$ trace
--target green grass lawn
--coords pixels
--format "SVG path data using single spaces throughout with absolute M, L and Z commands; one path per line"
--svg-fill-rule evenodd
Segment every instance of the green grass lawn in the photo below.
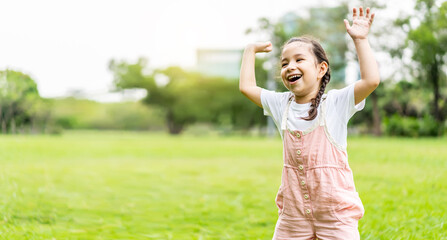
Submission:
M 0 136 L 0 208 L 0 239 L 271 239 L 277 218 L 277 210 L 274 200 L 281 181 L 282 147 L 280 139 L 268 139 L 253 137 L 203 137 L 183 136 L 173 137 L 162 134 L 106 132 L 73 132 L 58 136 Z M 349 138 L 348 143 L 349 161 L 354 174 L 357 189 L 367 212 L 358 225 L 363 239 L 447 239 L 447 139 Z

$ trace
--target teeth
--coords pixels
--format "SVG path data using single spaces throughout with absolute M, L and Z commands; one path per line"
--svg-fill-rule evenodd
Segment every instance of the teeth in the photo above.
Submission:
M 291 75 L 293 76 L 289 76 L 288 79 L 290 81 L 294 81 L 300 78 L 301 78 L 302 75 Z

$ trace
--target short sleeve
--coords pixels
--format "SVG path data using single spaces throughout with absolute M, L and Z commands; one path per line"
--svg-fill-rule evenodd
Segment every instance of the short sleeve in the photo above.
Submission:
M 354 90 L 355 83 L 353 83 L 342 89 L 332 90 L 328 92 L 328 101 L 330 98 L 331 105 L 334 109 L 337 114 L 342 122 L 347 123 L 352 116 L 357 112 L 363 109 L 365 105 L 365 99 L 360 102 L 359 104 L 355 105 L 355 101 Z
M 264 110 L 264 115 L 272 117 L 276 125 L 279 127 L 280 120 L 285 106 L 286 105 L 289 94 L 288 92 L 276 92 L 265 89 L 261 89 L 261 103 Z

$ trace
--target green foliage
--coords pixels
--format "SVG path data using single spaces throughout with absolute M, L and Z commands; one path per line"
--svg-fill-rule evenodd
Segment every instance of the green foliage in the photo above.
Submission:
M 10 70 L 3 71 L 0 71 L 0 121 L 2 133 L 15 133 L 19 131 L 29 131 L 34 132 L 39 130 L 40 128 L 42 132 L 46 128 L 50 113 L 48 102 L 40 98 L 35 81 L 29 76 L 21 72 Z
M 178 134 L 182 132 L 185 126 L 198 122 L 206 122 L 218 125 L 229 125 L 236 129 L 242 128 L 247 129 L 259 124 L 260 125 L 265 124 L 265 118 L 259 108 L 243 97 L 239 90 L 237 81 L 216 77 L 207 76 L 194 72 L 189 72 L 177 67 L 169 67 L 165 69 L 155 69 L 149 74 L 145 74 L 143 70 L 148 67 L 142 65 L 146 62 L 141 60 L 134 64 L 130 64 L 126 62 L 119 62 L 111 61 L 110 68 L 115 77 L 115 84 L 118 89 L 135 88 L 142 88 L 147 90 L 148 94 L 143 100 L 145 104 L 162 108 L 165 112 L 165 117 L 168 129 L 171 134 Z
M 56 125 L 66 129 L 91 129 L 114 130 L 159 130 L 164 129 L 163 115 L 163 111 L 154 107 L 148 107 L 138 102 L 104 103 L 95 102 L 90 100 L 77 99 L 72 97 L 63 99 L 52 99 L 53 114 L 52 118 Z
M 161 107 L 166 111 L 166 119 L 169 131 L 173 134 L 179 134 L 183 129 L 184 125 L 195 121 L 188 116 L 183 114 L 183 111 L 177 107 L 178 101 L 181 95 L 186 93 L 179 90 L 178 85 L 185 80 L 187 76 L 183 70 L 177 67 L 170 67 L 166 69 L 150 73 L 149 74 L 145 73 L 145 69 L 147 69 L 147 60 L 140 58 L 136 63 L 130 64 L 124 61 L 118 62 L 111 60 L 109 64 L 109 68 L 112 72 L 114 76 L 114 84 L 117 89 L 128 89 L 137 88 L 146 89 L 148 93 L 143 102 Z M 157 84 L 157 78 L 164 80 L 164 83 Z
M 415 9 L 417 14 L 395 20 L 395 25 L 408 29 L 407 33 L 407 37 L 404 45 L 399 47 L 394 53 L 395 56 L 402 56 L 403 50 L 409 47 L 412 51 L 412 60 L 417 64 L 418 70 L 416 71 L 417 77 L 420 82 L 429 86 L 432 88 L 433 98 L 433 106 L 432 115 L 440 124 L 446 119 L 446 115 L 440 108 L 441 102 L 445 102 L 445 98 L 440 95 L 440 87 L 445 86 L 446 74 L 442 70 L 447 60 L 447 33 L 445 30 L 447 26 L 447 19 L 446 15 L 447 9 L 447 2 L 441 2 L 439 6 L 436 1 L 430 0 L 417 0 Z M 411 23 L 418 22 L 417 25 Z
M 404 117 L 403 119 L 400 115 L 396 114 L 389 119 L 385 119 L 385 123 L 387 126 L 386 130 L 388 134 L 396 136 L 410 136 L 415 137 L 419 134 L 418 133 L 419 126 L 416 118 L 408 117 Z
M 84 239 L 272 239 L 278 212 L 274 200 L 280 184 L 282 147 L 280 138 L 273 139 L 238 137 L 212 137 L 170 136 L 163 134 L 94 131 L 90 132 L 68 132 L 60 136 L 0 136 L 0 151 L 2 184 L 0 185 L 2 209 L 1 239 Z M 348 142 L 349 162 L 354 174 L 356 187 L 365 208 L 365 216 L 358 222 L 361 240 L 447 239 L 447 206 L 444 199 L 447 194 L 447 138 L 415 139 L 393 138 L 349 138 Z
M 386 132 L 388 135 L 395 136 L 408 136 L 412 137 L 431 136 L 437 136 L 443 134 L 443 126 L 441 125 L 435 120 L 432 117 L 427 115 L 422 118 L 410 117 L 403 117 L 398 114 L 395 114 L 389 118 L 385 118 Z
M 385 129 L 385 134 L 392 136 L 408 136 L 412 137 L 427 136 L 439 136 L 444 134 L 444 125 L 436 121 L 431 114 L 429 102 L 430 102 L 430 91 L 421 87 L 421 83 L 415 82 L 401 81 L 395 84 L 388 82 L 383 82 L 375 92 L 378 96 L 378 108 L 383 119 L 382 125 Z M 372 101 L 368 97 L 364 109 L 356 114 L 354 118 L 349 122 L 350 126 L 358 126 L 368 131 L 373 130 L 369 127 L 373 124 Z

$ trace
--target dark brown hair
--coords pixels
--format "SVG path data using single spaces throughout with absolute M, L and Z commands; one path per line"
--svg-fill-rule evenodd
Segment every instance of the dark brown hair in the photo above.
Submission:
M 311 107 L 308 113 L 309 117 L 301 118 L 308 121 L 315 119 L 317 115 L 317 110 L 320 103 L 321 98 L 325 91 L 326 86 L 330 81 L 330 74 L 329 61 L 323 48 L 318 41 L 313 38 L 309 36 L 304 36 L 302 37 L 294 37 L 290 39 L 284 44 L 283 49 L 287 45 L 294 42 L 300 42 L 307 43 L 311 45 L 312 52 L 316 58 L 317 62 L 316 64 L 322 63 L 323 61 L 327 63 L 328 67 L 327 71 L 321 80 L 319 92 L 317 93 L 316 97 L 311 99 Z

